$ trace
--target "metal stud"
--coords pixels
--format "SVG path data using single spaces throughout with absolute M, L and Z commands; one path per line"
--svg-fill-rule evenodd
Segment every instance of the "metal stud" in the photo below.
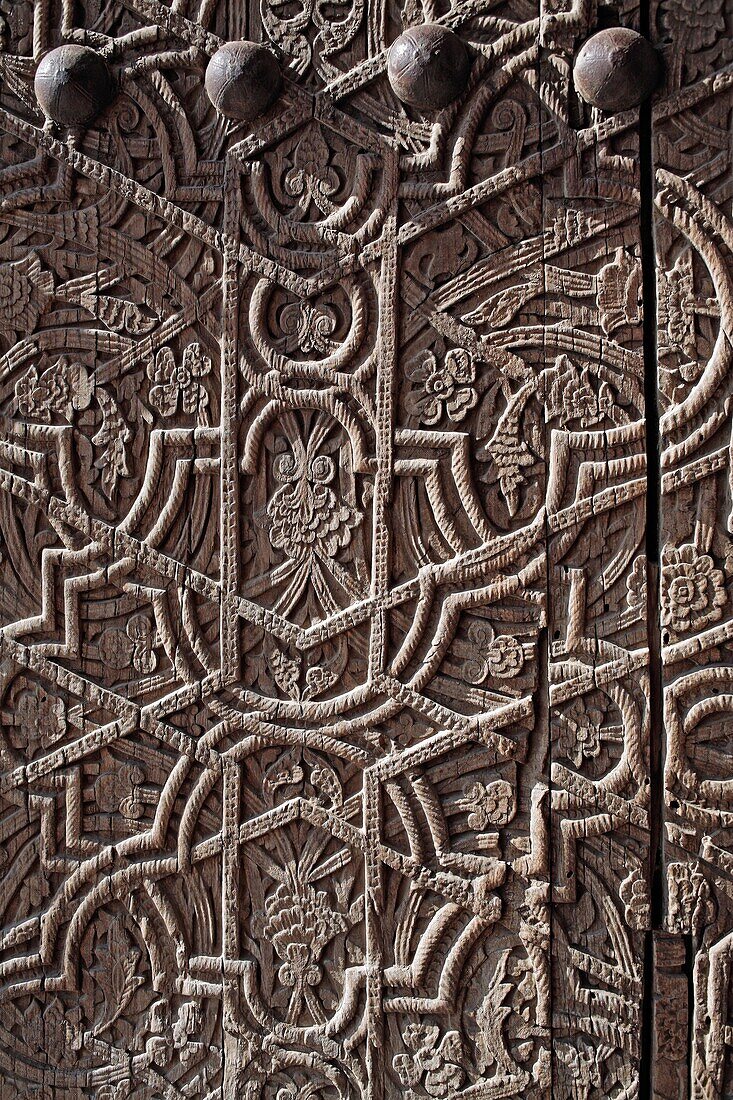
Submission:
M 223 44 L 208 63 L 205 76 L 205 87 L 210 100 L 217 110 L 227 118 L 249 123 L 266 111 L 276 99 L 281 89 L 282 78 L 279 64 L 273 53 L 264 46 L 246 41 L 237 41 Z
M 600 31 L 587 40 L 577 55 L 574 66 L 574 81 L 577 92 L 585 102 L 606 112 L 614 113 L 638 106 L 652 94 L 658 82 L 660 73 L 660 61 L 656 50 L 642 35 L 628 28 L 615 27 Z
M 390 84 L 397 97 L 404 103 L 419 109 L 433 111 L 442 109 L 459 96 L 466 86 L 472 62 L 464 42 L 448 28 L 438 24 L 424 24 L 407 30 L 396 39 L 389 50 L 387 73 Z
M 103 57 L 90 48 L 76 44 L 66 44 L 52 50 L 41 59 L 36 72 L 34 85 L 37 101 L 47 117 L 61 126 L 73 128 L 87 126 L 110 104 L 114 93 L 114 80 L 109 66 Z

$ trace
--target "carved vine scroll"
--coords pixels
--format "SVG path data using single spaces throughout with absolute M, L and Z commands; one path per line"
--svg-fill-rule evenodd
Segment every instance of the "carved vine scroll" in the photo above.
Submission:
M 729 1100 L 733 1095 L 733 779 L 733 443 L 732 26 L 727 0 L 598 3 L 582 0 L 0 0 L 0 1100 Z M 600 29 L 629 87 L 610 84 L 603 53 L 573 79 L 579 48 Z

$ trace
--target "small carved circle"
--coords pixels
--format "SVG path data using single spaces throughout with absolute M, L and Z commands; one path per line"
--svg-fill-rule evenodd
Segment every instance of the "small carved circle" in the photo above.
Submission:
M 215 108 L 227 118 L 249 123 L 265 112 L 277 98 L 282 84 L 282 77 L 278 62 L 272 52 L 262 45 L 246 41 L 227 42 L 215 53 L 208 64 L 205 76 L 205 85 L 208 96 Z
M 111 102 L 114 91 L 114 82 L 110 68 L 105 59 L 88 47 L 75 44 L 66 44 L 52 50 L 41 59 L 35 75 L 35 92 L 38 103 L 47 117 L 61 126 L 72 127 L 89 125 Z
M 574 81 L 577 92 L 587 103 L 604 111 L 614 113 L 638 106 L 653 93 L 659 79 L 660 71 L 659 56 L 654 48 L 642 35 L 628 28 L 615 27 L 600 31 L 585 42 L 576 57 L 574 67 Z
M 387 73 L 392 89 L 402 102 L 419 109 L 428 110 L 439 110 L 447 106 L 465 89 L 471 66 L 471 61 L 465 43 L 448 28 L 437 24 L 425 24 L 407 30 L 396 39 L 389 50 Z

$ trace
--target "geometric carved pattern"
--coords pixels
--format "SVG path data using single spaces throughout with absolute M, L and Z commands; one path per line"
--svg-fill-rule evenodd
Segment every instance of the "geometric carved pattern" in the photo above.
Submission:
M 731 382 L 733 367 L 730 13 L 723 0 L 597 7 L 580 0 L 306 2 L 187 0 L 0 0 L 0 1100 L 391 1100 L 395 1098 L 720 1099 L 733 1095 L 731 984 L 733 921 Z M 607 116 L 585 105 L 572 87 L 573 56 L 599 25 L 642 28 L 664 55 L 665 77 L 652 105 Z M 468 44 L 472 66 L 464 92 L 437 114 L 402 106 L 387 81 L 387 47 L 406 27 L 440 21 Z M 117 94 L 88 128 L 69 131 L 44 120 L 32 84 L 40 58 L 63 43 L 85 44 L 107 59 Z M 206 97 L 203 72 L 219 46 L 242 38 L 270 45 L 285 75 L 280 97 L 252 125 L 226 120 Z

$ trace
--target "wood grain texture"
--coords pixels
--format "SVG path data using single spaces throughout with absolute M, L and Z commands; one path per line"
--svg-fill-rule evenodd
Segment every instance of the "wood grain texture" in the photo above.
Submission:
M 0 1100 L 731 1100 L 733 600 L 731 395 L 733 323 L 730 2 L 593 3 L 588 0 L 296 0 L 0 0 Z M 640 30 L 660 52 L 665 76 L 652 102 L 614 115 L 587 105 L 572 83 L 577 50 L 600 28 Z M 471 67 L 442 111 L 401 103 L 387 75 L 389 45 L 424 23 L 446 26 L 465 44 Z M 267 88 L 231 87 L 232 65 L 209 71 L 214 100 L 234 114 L 266 109 L 247 124 L 216 111 L 204 75 L 221 46 L 241 39 L 269 49 L 230 49 L 247 81 L 264 72 Z M 50 62 L 42 71 L 46 119 L 33 80 L 48 51 L 72 44 L 86 49 L 75 86 L 58 88 Z M 439 99 L 448 78 L 420 71 L 406 82 Z M 114 91 L 94 96 L 93 73 L 112 74 Z

